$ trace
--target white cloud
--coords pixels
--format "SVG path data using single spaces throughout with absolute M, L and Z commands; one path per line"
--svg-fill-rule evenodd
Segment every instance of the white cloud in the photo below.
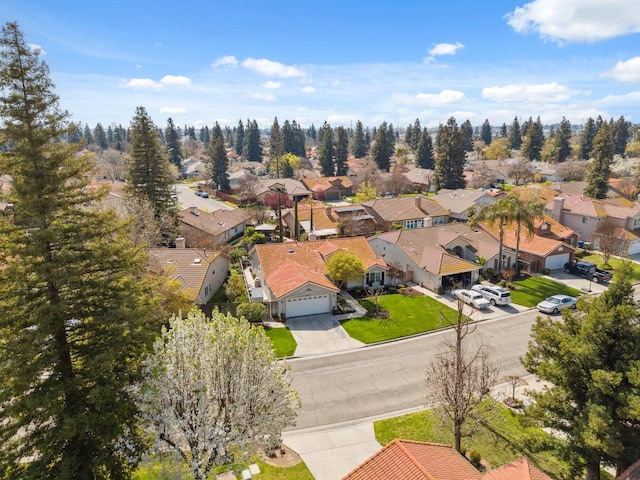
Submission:
M 501 103 L 514 102 L 529 102 L 552 103 L 565 101 L 584 92 L 577 90 L 572 90 L 566 86 L 560 85 L 554 82 L 543 84 L 513 84 L 501 86 L 487 87 L 482 90 L 482 97 Z
M 264 88 L 269 89 L 277 89 L 281 88 L 282 85 L 281 82 L 268 81 L 263 84 L 263 86 Z
M 463 44 L 459 42 L 454 43 L 456 44 L 446 43 L 442 43 L 436 44 L 428 51 L 429 55 L 428 60 L 433 60 L 436 56 L 449 55 L 455 55 L 459 49 L 465 48 Z
M 292 66 L 288 66 L 281 63 L 265 59 L 259 59 L 249 58 L 242 62 L 243 66 L 248 69 L 254 70 L 264 75 L 286 78 L 297 77 L 304 77 L 305 73 L 296 67 Z
M 300 89 L 300 91 L 304 93 L 313 93 L 317 90 L 314 87 L 310 86 L 306 86 Z
M 270 93 L 256 92 L 252 92 L 247 95 L 248 97 L 253 99 L 266 101 L 273 102 L 277 100 L 276 96 Z
M 47 53 L 40 45 L 31 43 L 27 45 L 33 53 L 38 52 L 41 56 L 45 56 Z
M 232 67 L 236 68 L 239 63 L 235 56 L 224 56 L 216 59 L 211 65 L 211 66 L 215 68 L 220 67 Z
M 161 107 L 159 112 L 166 114 L 186 114 L 187 110 L 183 108 L 179 107 Z
M 460 91 L 450 90 L 444 90 L 437 94 L 425 93 L 418 93 L 415 97 L 416 103 L 431 106 L 440 106 L 454 104 L 464 101 L 465 97 L 464 93 Z
M 159 91 L 164 89 L 164 86 L 160 83 L 148 78 L 135 78 L 123 82 L 122 86 L 126 88 L 131 88 L 149 90 Z
M 635 83 L 640 82 L 640 55 L 639 57 L 635 57 L 625 61 L 619 61 L 614 68 L 604 74 L 604 76 L 611 77 L 618 81 L 626 83 Z
M 191 86 L 191 79 L 187 77 L 183 76 L 165 75 L 160 81 L 163 85 L 182 86 Z
M 608 95 L 596 102 L 600 105 L 607 106 L 623 107 L 621 108 L 627 107 L 631 105 L 640 105 L 640 91 L 635 91 L 622 95 Z
M 640 3 L 634 0 L 609 0 L 605 3 L 601 0 L 534 0 L 516 9 L 505 16 L 509 25 L 518 33 L 538 32 L 541 37 L 560 43 L 569 42 L 594 42 L 633 33 L 640 32 Z

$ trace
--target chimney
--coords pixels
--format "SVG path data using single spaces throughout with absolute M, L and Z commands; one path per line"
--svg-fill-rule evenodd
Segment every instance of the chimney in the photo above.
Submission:
M 432 217 L 426 217 L 424 220 L 424 226 L 427 227 L 432 227 L 433 225 L 433 221 Z
M 419 195 L 415 197 L 415 205 L 418 209 L 422 209 L 422 197 L 423 196 Z
M 177 249 L 185 249 L 186 247 L 186 241 L 184 237 L 179 237 L 175 239 L 175 245 Z
M 551 217 L 557 221 L 561 221 L 562 212 L 564 205 L 565 199 L 561 197 L 555 197 L 552 201 L 552 208 Z
M 331 206 L 326 206 L 325 209 L 326 216 L 329 218 L 331 218 Z

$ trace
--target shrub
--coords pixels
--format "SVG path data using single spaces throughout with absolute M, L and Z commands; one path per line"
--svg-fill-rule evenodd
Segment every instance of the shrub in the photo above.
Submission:
M 246 255 L 247 253 L 246 249 L 242 248 L 237 248 L 232 250 L 228 253 L 232 261 L 236 262 Z
M 541 270 L 541 273 L 544 275 L 549 275 L 551 271 L 549 268 L 545 268 Z
M 245 317 L 247 321 L 253 323 L 262 321 L 267 315 L 267 309 L 265 305 L 261 303 L 255 302 L 250 303 L 241 303 L 237 308 L 237 317 Z
M 495 269 L 491 268 L 487 268 L 483 270 L 484 276 L 488 279 L 493 277 L 496 273 Z
M 477 469 L 479 470 L 483 467 L 481 462 L 482 458 L 480 453 L 472 449 L 469 453 L 469 460 L 472 465 Z

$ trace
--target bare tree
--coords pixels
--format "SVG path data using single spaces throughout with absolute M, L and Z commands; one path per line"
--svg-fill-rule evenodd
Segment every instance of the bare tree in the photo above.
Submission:
M 162 216 L 160 219 L 156 218 L 154 206 L 148 199 L 138 196 L 134 196 L 130 195 L 122 198 L 118 206 L 118 212 L 125 218 L 129 219 L 130 238 L 133 244 L 137 246 L 144 246 L 148 248 L 155 247 L 161 243 L 162 235 L 161 222 L 163 221 Z
M 391 173 L 385 181 L 383 185 L 384 191 L 391 192 L 397 196 L 408 191 L 410 186 L 410 182 L 398 166 L 394 166 Z
M 126 165 L 126 157 L 120 151 L 113 149 L 107 149 L 96 154 L 96 163 L 99 171 L 103 176 L 105 178 L 113 182 L 118 181 L 123 181 L 125 177 Z
M 495 181 L 495 174 L 487 167 L 486 162 L 483 161 L 475 164 L 472 177 L 469 185 L 473 188 L 485 188 L 490 186 L 493 181 Z
M 614 219 L 610 217 L 604 217 L 599 222 L 594 234 L 595 242 L 598 244 L 594 246 L 602 253 L 604 264 L 607 265 L 611 256 L 618 256 L 623 255 L 626 249 L 627 242 L 624 229 L 620 227 Z
M 510 163 L 507 173 L 508 176 L 514 178 L 516 186 L 518 185 L 520 180 L 524 183 L 532 181 L 534 178 L 535 173 L 533 169 L 531 161 L 523 157 L 516 160 Z
M 455 336 L 454 341 L 444 343 L 442 352 L 438 354 L 426 372 L 426 380 L 427 386 L 426 407 L 440 406 L 445 416 L 451 423 L 455 441 L 455 448 L 458 452 L 462 452 L 462 437 L 466 435 L 463 427 L 471 415 L 475 412 L 479 412 L 483 400 L 489 395 L 491 388 L 495 386 L 499 370 L 497 366 L 490 361 L 488 349 L 485 345 L 481 345 L 474 351 L 469 351 L 465 344 L 466 339 L 476 331 L 477 325 L 469 323 L 469 317 L 464 314 L 465 303 L 458 301 L 457 306 L 457 318 L 455 323 L 441 313 L 442 319 L 451 326 Z
M 522 377 L 514 375 L 506 375 L 501 378 L 511 387 L 511 395 L 507 402 L 510 405 L 515 405 L 516 401 L 515 395 L 517 387 L 524 386 L 528 385 L 527 381 Z
M 565 181 L 582 181 L 586 178 L 588 171 L 588 162 L 583 160 L 577 161 L 564 162 L 558 165 L 556 169 L 556 176 L 560 178 Z
M 258 177 L 250 173 L 246 173 L 240 181 L 239 191 L 239 195 L 242 200 L 251 200 L 256 198 L 258 186 Z

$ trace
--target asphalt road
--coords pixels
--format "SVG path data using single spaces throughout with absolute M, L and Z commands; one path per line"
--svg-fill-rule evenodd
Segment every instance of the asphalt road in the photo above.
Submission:
M 209 198 L 203 198 L 195 195 L 195 191 L 192 187 L 196 184 L 175 184 L 175 190 L 178 196 L 178 202 L 182 208 L 188 208 L 194 205 L 204 212 L 212 212 L 218 210 L 233 210 L 233 208 L 222 202 Z
M 425 391 L 424 378 L 425 371 L 435 354 L 440 351 L 443 342 L 453 338 L 453 331 L 444 331 L 332 355 L 294 359 L 287 361 L 292 370 L 293 384 L 301 399 L 302 405 L 295 430 L 305 429 L 343 423 L 356 423 L 369 418 L 383 418 L 398 413 L 423 408 Z M 469 345 L 482 343 L 491 347 L 491 359 L 500 365 L 501 375 L 527 375 L 519 360 L 526 351 L 530 328 L 539 312 L 532 310 L 478 323 L 476 333 L 470 338 Z

